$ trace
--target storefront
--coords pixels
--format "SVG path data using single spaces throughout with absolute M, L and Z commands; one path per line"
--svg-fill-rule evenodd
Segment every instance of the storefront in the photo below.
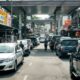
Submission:
M 71 14 L 72 18 L 72 25 L 69 31 L 70 36 L 75 37 L 80 37 L 80 8 L 75 9 Z
M 0 7 L 0 42 L 11 41 L 11 37 L 13 29 L 11 26 L 11 16 L 5 9 Z

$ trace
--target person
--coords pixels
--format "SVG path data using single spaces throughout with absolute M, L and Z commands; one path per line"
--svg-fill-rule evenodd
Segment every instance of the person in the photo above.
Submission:
M 24 48 L 24 46 L 21 40 L 19 45 L 23 50 Z
M 50 46 L 50 50 L 53 51 L 54 49 L 54 40 L 51 39 L 49 46 Z
M 45 50 L 47 50 L 47 47 L 48 43 L 47 39 L 45 39 L 44 44 Z

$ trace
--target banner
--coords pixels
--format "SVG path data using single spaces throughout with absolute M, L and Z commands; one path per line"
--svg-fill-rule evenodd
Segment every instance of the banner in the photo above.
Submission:
M 0 10 L 0 24 L 5 25 L 7 25 L 7 13 L 1 9 Z
M 0 9 L 0 24 L 7 26 L 11 26 L 11 15 L 7 12 L 2 9 Z

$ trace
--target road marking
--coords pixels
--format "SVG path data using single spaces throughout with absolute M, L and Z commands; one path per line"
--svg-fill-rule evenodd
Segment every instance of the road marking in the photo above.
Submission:
M 28 79 L 28 75 L 25 75 L 23 80 L 27 80 Z
M 29 63 L 29 66 L 32 66 L 32 63 Z

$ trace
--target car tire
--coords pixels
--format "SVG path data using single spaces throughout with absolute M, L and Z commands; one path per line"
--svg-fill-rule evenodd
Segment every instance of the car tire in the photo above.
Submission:
M 59 52 L 57 54 L 59 58 L 62 58 L 62 54 L 61 51 L 57 51 Z
M 15 61 L 14 66 L 13 72 L 16 72 L 17 70 L 17 61 Z

